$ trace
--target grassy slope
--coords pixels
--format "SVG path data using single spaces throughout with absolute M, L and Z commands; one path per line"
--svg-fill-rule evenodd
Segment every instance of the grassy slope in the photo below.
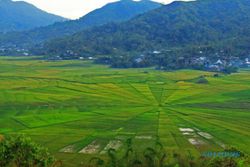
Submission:
M 77 61 L 47 62 L 21 58 L 0 57 L 0 133 L 5 134 L 26 133 L 38 142 L 49 148 L 59 159 L 64 159 L 65 166 L 77 166 L 90 156 L 76 153 L 60 153 L 59 150 L 67 146 L 73 146 L 74 152 L 79 151 L 94 140 L 98 141 L 102 149 L 111 140 L 118 137 L 124 139 L 137 136 L 152 136 L 154 140 L 158 134 L 166 150 L 199 156 L 201 151 L 216 150 L 222 150 L 223 144 L 227 146 L 235 146 L 249 154 L 250 144 L 250 121 L 250 115 L 249 111 L 250 105 L 250 83 L 249 71 L 245 70 L 229 76 L 222 76 L 218 78 L 212 77 L 213 73 L 186 70 L 171 72 L 156 71 L 152 69 L 112 69 L 98 65 L 93 65 L 89 62 Z M 179 131 L 180 127 L 197 129 L 210 134 L 214 137 L 209 140 L 199 135 L 195 138 L 207 143 L 200 146 L 191 145 L 187 140 L 194 136 L 185 136 Z M 135 140 L 135 145 L 138 150 L 153 144 L 153 140 Z M 193 79 L 205 74 L 210 84 L 197 84 L 192 82 Z

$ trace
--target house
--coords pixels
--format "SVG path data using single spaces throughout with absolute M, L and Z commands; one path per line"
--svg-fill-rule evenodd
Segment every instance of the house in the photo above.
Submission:
M 154 53 L 152 54 L 160 54 L 161 52 L 156 50 L 152 52 Z
M 204 63 L 207 59 L 206 57 L 200 57 L 195 60 L 200 63 Z
M 56 61 L 61 60 L 63 59 L 59 56 L 55 56 L 53 57 L 48 57 L 47 61 L 48 60 L 49 61 Z
M 246 66 L 249 67 L 250 67 L 250 59 L 248 58 L 246 58 L 245 61 Z
M 208 58 L 204 57 L 200 57 L 198 58 L 202 61 L 204 61 Z
M 214 65 L 209 65 L 208 68 L 208 70 L 213 71 L 220 71 L 221 69 L 219 65 L 212 64 Z
M 75 55 L 74 51 L 70 50 L 67 50 L 66 53 L 70 55 Z
M 231 66 L 237 67 L 241 67 L 244 66 L 244 62 L 242 60 L 238 59 L 236 60 L 231 60 L 229 64 Z
M 222 60 L 220 60 L 220 59 L 215 62 L 217 63 L 214 63 L 214 64 L 219 66 L 224 64 Z
M 222 71 L 220 70 L 224 69 L 225 65 L 226 67 L 226 62 L 220 59 L 218 59 L 215 63 L 211 64 L 207 64 L 207 66 L 208 70 L 213 71 Z
M 136 63 L 140 63 L 144 60 L 141 58 L 136 58 L 135 61 Z
M 209 62 L 207 58 L 202 56 L 203 57 L 192 58 L 189 64 L 190 64 L 195 67 L 204 68 L 208 68 Z
M 22 54 L 25 56 L 29 56 L 29 53 L 25 52 Z

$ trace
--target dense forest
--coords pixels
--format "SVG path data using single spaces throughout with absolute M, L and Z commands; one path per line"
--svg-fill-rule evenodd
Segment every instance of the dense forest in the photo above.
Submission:
M 248 44 L 250 31 L 250 2 L 247 0 L 200 0 L 191 2 L 175 2 L 134 18 L 126 22 L 120 23 L 112 23 L 86 30 L 67 37 L 51 40 L 45 44 L 42 50 L 45 55 L 59 56 L 64 59 L 68 59 L 93 56 L 98 55 L 98 62 L 105 62 L 110 64 L 114 67 L 130 67 L 154 65 L 162 66 L 168 66 L 165 68 L 183 68 L 195 66 L 199 69 L 199 65 L 192 63 L 201 57 L 205 57 L 210 62 L 203 62 L 202 66 L 204 69 L 204 63 L 208 63 L 212 66 L 212 62 L 223 58 L 223 64 L 227 64 L 238 63 L 238 59 L 242 61 L 248 57 L 250 49 Z M 151 56 L 154 51 L 162 53 Z
M 33 45 L 40 43 L 47 40 L 68 35 L 70 35 L 93 26 L 99 26 L 111 22 L 119 22 L 126 21 L 137 15 L 141 14 L 153 9 L 157 8 L 161 6 L 161 4 L 147 0 L 139 1 L 125 0 L 120 1 L 108 4 L 101 8 L 93 11 L 77 20 L 71 20 L 63 22 L 59 22 L 48 26 L 36 28 L 28 31 L 20 32 L 12 32 L 5 34 L 0 35 L 0 46 L 3 46 L 9 48 L 17 47 L 26 49 Z

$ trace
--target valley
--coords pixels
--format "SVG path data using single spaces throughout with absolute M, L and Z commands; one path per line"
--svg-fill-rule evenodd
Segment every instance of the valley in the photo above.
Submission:
M 250 96 L 250 69 L 240 69 L 239 72 L 227 75 L 195 70 L 162 71 L 151 68 L 112 69 L 107 66 L 94 64 L 90 61 L 71 60 L 59 61 L 45 61 L 37 57 L 0 57 L 0 134 L 5 135 L 25 134 L 41 145 L 48 148 L 50 152 L 54 154 L 56 158 L 63 161 L 63 165 L 69 167 L 83 166 L 93 156 L 105 158 L 109 149 L 114 148 L 120 156 L 124 152 L 127 140 L 132 138 L 134 148 L 139 152 L 148 147 L 154 147 L 155 141 L 160 141 L 167 154 L 167 161 L 170 165 L 175 163 L 175 155 L 178 154 L 183 160 L 183 164 L 190 157 L 199 158 L 202 153 L 209 151 L 221 151 L 229 147 L 234 147 L 249 155 L 250 141 L 250 121 L 249 104 Z M 199 82 L 200 78 L 205 78 L 208 82 Z

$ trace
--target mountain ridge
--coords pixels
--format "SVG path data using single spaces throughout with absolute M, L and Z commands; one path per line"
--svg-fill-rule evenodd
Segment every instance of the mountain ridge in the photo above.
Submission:
M 132 65 L 134 60 L 143 59 L 138 55 L 144 55 L 143 58 L 150 65 L 160 64 L 165 61 L 164 65 L 172 64 L 171 68 L 180 67 L 184 68 L 193 66 L 194 59 L 205 57 L 210 63 L 216 59 L 223 59 L 228 64 L 236 63 L 230 61 L 233 59 L 246 59 L 250 52 L 250 47 L 247 45 L 250 40 L 250 1 L 246 0 L 199 0 L 187 2 L 174 2 L 170 4 L 135 17 L 128 21 L 121 23 L 116 23 L 108 24 L 83 31 L 67 37 L 55 39 L 46 43 L 42 50 L 44 55 L 59 56 L 62 58 L 73 59 L 80 57 L 86 57 L 95 55 L 102 56 L 106 56 L 105 61 L 97 61 L 100 62 L 108 62 L 117 67 L 127 67 Z M 177 66 L 176 61 L 180 58 L 183 63 Z M 151 56 L 154 51 L 165 53 Z
M 76 41 L 80 43 L 86 41 L 86 46 L 93 47 L 94 43 L 105 43 L 105 37 L 108 42 L 110 36 L 115 37 L 110 41 L 109 45 L 117 48 L 122 47 L 119 49 L 130 51 L 139 48 L 135 47 L 128 48 L 124 45 L 118 46 L 121 41 L 128 41 L 133 35 L 138 37 L 135 41 L 140 43 L 142 38 L 149 47 L 153 46 L 149 43 L 158 44 L 162 42 L 171 47 L 187 45 L 188 44 L 198 44 L 202 43 L 207 44 L 208 41 L 215 41 L 215 40 L 231 38 L 240 34 L 245 27 L 249 27 L 250 17 L 250 2 L 246 0 L 223 0 L 219 2 L 214 0 L 197 0 L 199 1 L 185 2 L 175 2 L 155 10 L 149 12 L 123 23 L 117 24 L 110 24 L 99 27 L 95 27 L 92 29 L 80 32 L 63 39 L 63 40 Z M 248 10 L 243 10 L 237 5 L 242 5 L 245 2 L 249 3 Z M 232 12 L 236 15 L 233 18 L 231 10 L 235 10 Z M 213 4 L 217 6 L 209 7 L 209 5 Z M 160 48 L 154 47 L 151 49 L 158 49 Z M 204 10 L 204 5 L 208 8 Z M 89 42 L 90 38 L 94 39 L 90 42 Z M 97 48 L 93 48 L 93 50 L 98 50 Z M 89 46 L 93 42 L 93 46 Z M 100 55 L 100 52 L 96 53 Z
M 7 33 L 5 32 L 16 31 L 22 31 L 31 29 L 36 27 L 45 26 L 58 22 L 68 20 L 64 18 L 63 17 L 52 14 L 51 14 L 40 9 L 31 4 L 21 1 L 1 0 L 0 3 L 0 32 Z
M 44 27 L 37 28 L 29 31 L 21 32 L 15 32 L 0 36 L 0 44 L 1 46 L 5 45 L 9 46 L 14 45 L 18 45 L 22 47 L 26 47 L 31 44 L 35 44 L 51 39 L 58 37 L 70 35 L 75 33 L 81 30 L 89 28 L 93 26 L 99 26 L 105 24 L 109 22 L 120 22 L 128 20 L 137 15 L 153 9 L 157 8 L 161 6 L 161 4 L 147 0 L 143 0 L 138 2 L 130 0 L 123 0 L 121 1 L 115 2 L 108 4 L 101 8 L 97 9 L 93 11 L 81 18 L 76 20 L 72 20 L 64 22 L 55 23 L 55 24 Z

